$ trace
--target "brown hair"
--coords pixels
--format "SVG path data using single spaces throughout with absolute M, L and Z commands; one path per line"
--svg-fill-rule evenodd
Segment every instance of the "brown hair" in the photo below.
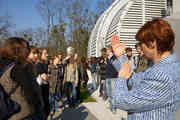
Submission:
M 47 62 L 41 59 L 43 51 L 46 50 L 47 52 L 47 49 L 45 48 L 39 48 L 38 51 L 39 55 L 38 53 L 39 58 L 39 62 L 45 64 Z
M 112 53 L 113 51 L 112 46 L 110 45 L 109 44 L 106 48 L 107 51 L 107 49 L 110 50 Z
M 39 52 L 38 48 L 37 48 L 34 46 L 30 46 L 30 52 L 37 54 L 39 54 Z
M 53 57 L 52 60 L 52 64 L 54 64 L 55 59 L 59 59 L 59 56 L 57 55 Z
M 87 62 L 86 61 L 86 57 L 82 56 L 81 58 L 81 62 L 83 66 L 85 69 L 89 69 L 89 66 Z
M 54 60 L 58 58 L 59 60 L 59 56 L 55 55 L 57 56 L 54 56 L 52 60 L 54 61 Z
M 86 62 L 86 59 L 83 55 L 81 58 L 81 62 L 84 63 Z
M 128 47 L 126 48 L 126 52 L 130 52 L 131 51 L 132 53 L 132 48 Z
M 73 58 L 73 62 L 79 64 L 81 61 L 80 57 L 78 53 L 76 53 L 74 54 Z M 76 55 L 77 55 L 77 59 L 74 58 L 75 56 Z
M 91 57 L 90 60 L 91 65 L 92 64 L 96 62 L 96 57 Z
M 101 51 L 102 52 L 106 52 L 106 48 L 102 48 Z
M 175 36 L 173 31 L 171 27 L 168 23 L 168 22 L 160 18 L 156 19 L 155 19 L 144 24 L 144 26 L 142 26 L 140 30 L 137 32 L 136 36 L 136 40 L 137 40 L 141 43 L 143 43 L 147 45 L 149 47 L 151 47 L 151 43 L 155 41 L 156 41 L 157 45 L 157 49 L 160 54 L 166 51 L 172 51 L 173 49 L 173 47 L 175 43 Z
M 8 58 L 6 59 L 16 60 L 22 63 L 26 63 L 27 61 L 26 62 L 27 56 L 28 56 L 30 51 L 29 48 L 29 44 L 25 39 L 18 37 L 10 37 L 12 38 L 8 38 L 3 44 L 0 49 L 0 58 Z

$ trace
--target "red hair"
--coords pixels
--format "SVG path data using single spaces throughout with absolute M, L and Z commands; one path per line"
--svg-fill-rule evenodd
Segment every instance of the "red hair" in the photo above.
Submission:
M 136 40 L 137 40 L 141 43 L 143 43 L 147 45 L 149 47 L 151 47 L 151 43 L 155 41 L 156 41 L 157 45 L 157 49 L 159 53 L 162 53 L 166 51 L 172 51 L 175 43 L 175 36 L 173 31 L 171 27 L 168 22 L 160 18 L 156 19 L 155 19 L 144 24 L 137 33 L 136 36 Z

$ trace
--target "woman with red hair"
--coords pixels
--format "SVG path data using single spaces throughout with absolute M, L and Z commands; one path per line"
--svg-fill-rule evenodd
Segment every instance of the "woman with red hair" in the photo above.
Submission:
M 180 63 L 178 57 L 173 53 L 173 49 L 175 42 L 175 36 L 173 31 L 171 27 L 168 22 L 162 19 L 155 19 L 148 22 L 143 26 L 140 29 L 136 35 L 136 39 L 141 45 L 143 51 L 146 58 L 153 61 L 154 65 L 143 72 L 137 73 L 132 72 L 130 65 L 127 61 L 123 64 L 118 61 L 123 59 L 123 54 L 125 46 L 116 39 L 112 39 L 112 44 L 114 52 L 118 59 L 118 60 L 114 62 L 114 67 L 119 70 L 118 78 L 115 79 L 114 84 L 115 88 L 114 89 L 114 94 L 113 98 L 115 102 L 116 107 L 120 108 L 120 109 L 128 111 L 128 120 L 175 120 L 175 116 L 176 112 L 180 107 L 180 96 L 179 98 L 180 90 Z M 129 84 L 132 86 L 132 90 L 128 92 L 127 84 L 126 80 L 129 80 Z

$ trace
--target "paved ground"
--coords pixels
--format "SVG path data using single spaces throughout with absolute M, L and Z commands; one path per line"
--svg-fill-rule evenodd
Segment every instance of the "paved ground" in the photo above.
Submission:
M 97 102 L 95 102 L 83 103 L 84 106 L 88 108 L 89 112 L 90 110 L 92 114 L 99 120 L 127 120 L 127 113 L 126 111 L 118 110 L 117 110 L 116 114 L 113 114 L 108 107 L 108 106 L 103 99 L 98 96 L 99 94 L 98 90 L 96 91 L 91 95 L 95 98 Z
M 63 111 L 62 116 L 63 120 L 97 120 L 97 119 L 87 108 L 82 105 L 78 106 L 78 107 L 74 109 L 68 108 Z
M 56 115 L 53 120 L 62 120 L 60 119 L 65 120 L 98 120 L 85 106 L 81 105 L 80 105 L 75 108 L 70 108 L 68 107 L 63 110 L 64 111 L 58 111 L 60 112 L 56 113 Z
M 62 118 L 62 120 L 127 120 L 127 111 L 117 110 L 116 114 L 113 114 L 107 107 L 107 106 L 102 98 L 98 97 L 98 90 L 91 95 L 96 99 L 97 102 L 93 102 L 85 103 L 80 104 L 80 105 L 73 109 L 74 108 L 67 108 L 69 107 L 63 108 L 65 109 L 56 113 L 58 114 L 55 114 L 59 117 L 55 117 L 58 119 L 52 119 L 55 120 L 61 120 L 58 118 Z M 176 120 L 180 120 L 180 112 L 179 110 L 179 115 L 177 112 Z M 89 86 L 91 83 L 91 81 L 89 81 Z
M 63 120 L 127 120 L 127 113 L 125 111 L 117 110 L 116 114 L 113 114 L 107 107 L 104 100 L 101 99 L 103 98 L 98 97 L 98 90 L 91 95 L 96 99 L 96 102 L 81 103 L 81 104 L 76 106 L 76 108 L 69 108 L 67 104 L 65 102 L 63 106 L 66 106 L 65 108 L 61 109 L 57 112 L 56 113 L 53 120 L 60 120 L 61 117 L 62 119 Z M 49 120 L 51 120 L 50 117 Z
M 96 102 L 92 102 L 84 103 L 81 104 L 77 107 L 74 109 L 66 107 L 63 111 L 59 112 L 59 119 L 60 117 L 64 120 L 127 120 L 127 113 L 125 111 L 117 110 L 116 114 L 113 114 L 107 107 L 104 100 L 101 99 L 103 98 L 98 97 L 99 90 L 97 90 L 93 93 L 92 94 L 92 98 L 93 96 L 96 100 Z M 90 88 L 92 87 L 92 83 L 91 78 L 88 82 L 88 88 Z
M 62 102 L 60 102 L 59 101 L 60 109 L 57 110 L 54 115 L 53 118 L 54 119 L 50 119 L 52 118 L 50 115 L 48 119 L 49 120 L 98 120 L 83 104 L 77 104 L 75 108 L 70 108 L 68 105 L 66 100 L 64 100 L 62 105 Z

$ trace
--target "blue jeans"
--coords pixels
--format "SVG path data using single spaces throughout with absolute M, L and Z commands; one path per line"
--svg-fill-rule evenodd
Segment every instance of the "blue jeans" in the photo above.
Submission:
M 56 95 L 57 94 L 51 94 L 50 92 L 49 97 L 49 101 L 50 107 L 50 111 L 54 111 L 52 110 L 57 111 L 55 110 L 59 109 L 58 101 Z
M 106 88 L 105 86 L 106 90 L 107 96 L 110 97 L 112 93 L 111 80 L 112 79 L 107 79 L 105 80 L 105 84 Z
M 97 89 L 96 79 L 97 75 L 96 77 L 96 72 L 95 72 L 91 74 L 92 76 L 93 89 Z
M 115 101 L 113 100 L 113 96 L 114 84 L 114 80 L 112 78 L 108 78 L 108 80 L 107 78 L 105 83 L 106 87 L 106 92 L 108 97 L 109 97 L 110 108 L 111 112 L 113 110 L 115 110 Z
M 76 99 L 76 89 L 74 85 L 70 82 L 66 82 L 65 85 L 65 90 L 68 102 L 70 103 L 74 103 Z M 72 91 L 72 98 L 70 95 Z

